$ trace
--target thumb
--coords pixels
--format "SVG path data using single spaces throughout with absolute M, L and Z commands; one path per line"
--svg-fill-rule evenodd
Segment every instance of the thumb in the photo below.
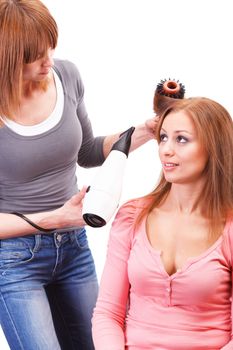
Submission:
M 83 186 L 83 187 L 78 193 L 73 196 L 72 196 L 71 200 L 72 204 L 76 205 L 82 202 L 82 201 L 85 196 L 87 190 L 87 186 Z

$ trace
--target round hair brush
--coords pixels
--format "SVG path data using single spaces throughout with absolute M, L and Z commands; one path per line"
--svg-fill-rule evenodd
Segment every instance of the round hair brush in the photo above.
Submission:
M 184 98 L 185 90 L 185 86 L 177 80 L 168 78 L 170 79 L 166 80 L 166 79 L 160 81 L 157 85 L 154 96 L 153 107 L 154 111 L 156 114 L 160 114 L 174 103 L 176 99 L 182 99 Z

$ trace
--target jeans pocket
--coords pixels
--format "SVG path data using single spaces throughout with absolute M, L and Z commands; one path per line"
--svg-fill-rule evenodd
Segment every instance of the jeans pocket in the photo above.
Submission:
M 24 238 L 25 237 L 22 237 L 18 238 L 1 240 L 0 257 L 0 269 L 6 270 L 7 269 L 18 266 L 18 265 L 26 263 L 32 260 L 34 256 L 34 251 L 33 253 L 34 245 L 34 237 L 30 237 Z
M 75 233 L 75 241 L 77 245 L 78 248 L 83 250 L 84 249 L 89 248 L 88 241 L 85 228 L 84 228 L 77 230 Z

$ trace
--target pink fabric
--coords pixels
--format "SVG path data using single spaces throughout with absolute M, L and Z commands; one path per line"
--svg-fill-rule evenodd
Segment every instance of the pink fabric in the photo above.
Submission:
M 188 260 L 181 270 L 170 276 L 166 273 L 160 257 L 160 253 L 153 248 L 148 241 L 145 229 L 145 219 L 134 233 L 134 226 L 135 220 L 142 204 L 142 200 L 136 200 L 127 203 L 120 209 L 113 223 L 110 235 L 107 258 L 101 281 L 100 291 L 93 318 L 93 335 L 96 350 L 121 350 L 125 349 L 134 350 L 152 349 L 161 350 L 201 350 L 205 349 L 218 350 L 228 350 L 233 349 L 231 313 L 232 280 L 231 273 L 232 267 L 231 242 L 233 231 L 233 222 L 228 222 L 221 237 L 205 252 L 199 256 Z

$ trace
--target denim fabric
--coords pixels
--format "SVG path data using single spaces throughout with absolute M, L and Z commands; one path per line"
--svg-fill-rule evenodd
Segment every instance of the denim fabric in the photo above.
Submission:
M 84 228 L 67 233 L 60 233 L 36 235 L 0 240 L 0 321 L 11 350 L 94 350 L 91 333 L 91 319 L 98 292 L 98 286 L 94 263 Z

